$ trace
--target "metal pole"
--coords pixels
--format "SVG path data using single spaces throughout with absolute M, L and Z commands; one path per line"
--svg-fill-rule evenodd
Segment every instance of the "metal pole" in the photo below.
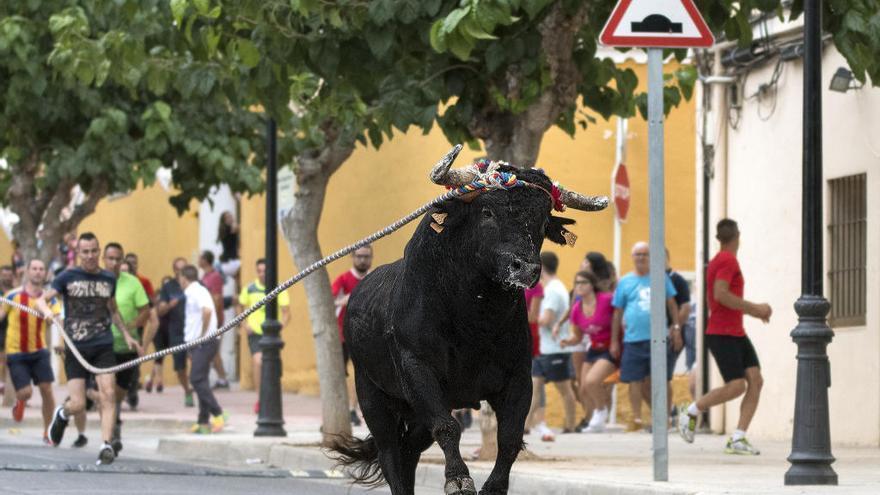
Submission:
M 279 335 L 282 326 L 277 318 L 277 302 L 273 299 L 265 304 L 266 318 L 262 325 L 263 335 L 259 342 L 262 351 L 261 386 L 259 391 L 260 409 L 254 436 L 287 436 L 283 426 L 283 419 L 280 382 L 282 370 L 280 356 L 280 351 L 284 344 Z M 265 248 L 266 260 L 266 287 L 267 291 L 277 287 L 277 131 L 274 119 L 269 119 L 267 127 L 267 149 L 268 153 L 266 199 L 266 244 Z
M 663 96 L 662 48 L 648 48 L 648 57 L 649 178 L 650 236 L 649 242 L 650 258 L 651 312 L 651 373 L 653 460 L 654 481 L 668 481 L 667 408 L 667 365 L 666 361 L 667 347 L 665 271 L 665 232 Z
M 804 78 L 803 140 L 802 253 L 802 294 L 795 304 L 798 322 L 791 335 L 798 348 L 797 358 L 798 362 L 792 448 L 788 461 L 792 464 L 784 479 L 786 485 L 837 485 L 839 479 L 831 466 L 835 459 L 831 453 L 828 399 L 828 389 L 831 384 L 830 365 L 827 354 L 827 346 L 835 335 L 825 321 L 831 305 L 823 296 L 823 225 L 822 183 L 821 52 L 821 0 L 805 0 L 804 5 Z

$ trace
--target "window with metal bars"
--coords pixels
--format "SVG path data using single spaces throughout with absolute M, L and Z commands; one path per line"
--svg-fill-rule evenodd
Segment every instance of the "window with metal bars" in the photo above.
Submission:
M 830 265 L 828 273 L 830 285 L 830 300 L 832 305 L 829 323 L 834 327 L 841 327 L 865 325 L 866 307 L 866 261 L 867 235 L 866 173 L 830 180 L 830 209 L 829 214 Z

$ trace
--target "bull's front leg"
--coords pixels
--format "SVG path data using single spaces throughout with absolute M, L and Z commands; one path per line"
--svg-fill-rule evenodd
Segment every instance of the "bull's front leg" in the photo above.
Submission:
M 498 424 L 497 433 L 498 450 L 495 464 L 491 473 L 480 491 L 481 495 L 508 494 L 510 470 L 518 454 L 523 448 L 524 425 L 530 408 L 532 389 L 531 380 L 528 374 L 512 378 L 502 393 L 488 400 L 495 412 Z
M 443 451 L 445 459 L 445 481 L 444 491 L 446 495 L 476 495 L 475 485 L 460 454 L 459 445 L 461 434 L 460 425 L 452 416 L 444 398 L 444 394 L 439 382 L 429 366 L 410 354 L 401 353 L 401 367 L 406 388 L 404 392 L 416 415 L 430 426 L 431 434 Z

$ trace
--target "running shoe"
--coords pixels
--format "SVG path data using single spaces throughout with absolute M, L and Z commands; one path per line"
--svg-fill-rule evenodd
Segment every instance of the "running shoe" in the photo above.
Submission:
M 162 393 L 164 389 L 164 387 L 162 383 L 159 383 L 156 387 L 156 392 L 158 393 Z
M 595 410 L 585 431 L 589 433 L 599 433 L 603 432 L 605 428 L 605 424 L 607 421 L 609 413 L 608 410 L 603 408 L 604 409 Z
M 212 388 L 215 389 L 229 389 L 230 387 L 228 380 L 220 379 L 218 379 Z
M 185 394 L 184 403 L 185 407 L 194 407 L 194 402 L 193 395 L 191 392 Z
M 24 413 L 26 404 L 26 402 L 22 400 L 17 400 L 12 410 L 12 416 L 15 422 L 21 422 L 23 418 Z
M 53 445 L 53 446 L 58 447 L 62 441 L 65 430 L 69 422 L 69 419 L 62 418 L 63 406 L 58 406 L 55 410 L 49 426 L 49 438 Z
M 678 429 L 681 436 L 687 443 L 694 443 L 695 430 L 697 421 L 697 417 L 686 413 L 679 414 L 678 423 Z
M 152 393 L 153 385 L 152 380 L 147 380 L 144 384 L 144 388 L 147 393 Z
M 638 432 L 643 430 L 644 428 L 642 421 L 640 420 L 631 419 L 627 424 L 627 427 L 625 428 L 625 432 Z
M 88 441 L 88 439 L 84 434 L 80 433 L 75 441 L 73 442 L 72 447 L 77 448 L 81 448 L 87 445 Z
M 211 428 L 208 424 L 204 424 L 194 423 L 190 428 L 190 433 L 202 435 L 203 434 L 211 434 Z
M 99 452 L 97 462 L 96 460 L 96 465 L 107 465 L 112 464 L 116 457 L 113 447 L 109 444 L 105 442 Z
M 752 446 L 747 439 L 743 437 L 735 441 L 731 437 L 728 441 L 725 448 L 725 453 L 729 454 L 744 455 L 760 455 L 760 451 Z
M 221 432 L 224 428 L 227 422 L 229 417 L 228 413 L 224 411 L 224 412 L 217 416 L 213 416 L 210 421 L 211 427 L 211 433 L 217 433 Z

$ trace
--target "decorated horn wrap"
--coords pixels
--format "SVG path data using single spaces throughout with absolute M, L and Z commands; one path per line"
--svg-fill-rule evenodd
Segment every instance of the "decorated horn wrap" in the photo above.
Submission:
M 440 185 L 457 187 L 469 184 L 477 177 L 477 174 L 468 168 L 460 169 L 450 169 L 451 165 L 458 155 L 462 148 L 462 144 L 457 144 L 433 167 L 430 173 L 430 178 L 433 183 Z
M 566 206 L 575 209 L 583 211 L 600 211 L 608 207 L 609 201 L 606 196 L 586 196 L 576 192 L 567 190 L 557 184 L 556 186 L 560 192 L 560 202 Z

